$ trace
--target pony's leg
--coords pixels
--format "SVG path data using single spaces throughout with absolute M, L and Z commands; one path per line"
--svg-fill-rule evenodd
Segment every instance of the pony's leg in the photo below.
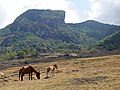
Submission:
M 48 77 L 48 74 L 50 70 L 49 67 L 46 72 L 46 77 Z
M 54 70 L 55 69 L 52 70 L 53 76 L 54 77 L 55 77 Z
M 29 74 L 29 81 L 30 79 L 30 72 Z
M 23 78 L 24 74 L 22 74 L 21 77 L 21 81 L 23 81 Z
M 19 80 L 21 80 L 21 74 L 19 74 Z
M 31 74 L 31 81 L 32 79 L 32 72 Z
M 48 72 L 46 72 L 46 77 L 48 77 Z
M 53 77 L 55 77 L 54 70 L 53 72 Z

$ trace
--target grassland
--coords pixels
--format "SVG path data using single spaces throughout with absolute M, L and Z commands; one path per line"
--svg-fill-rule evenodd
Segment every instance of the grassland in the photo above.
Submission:
M 35 75 L 33 75 L 33 80 L 31 81 L 28 80 L 28 75 L 25 75 L 24 77 L 24 81 L 19 81 L 18 76 L 18 72 L 21 67 L 21 66 L 14 67 L 3 69 L 5 70 L 1 70 L 1 72 L 5 73 L 5 76 L 0 76 L 0 90 L 120 90 L 120 55 L 110 55 L 112 56 L 107 56 L 88 58 L 80 58 L 65 60 L 56 60 L 52 62 L 46 62 L 34 64 L 32 64 L 35 68 L 41 72 L 41 78 L 40 80 L 36 79 Z M 52 77 L 52 73 L 50 72 L 49 74 L 50 78 L 45 79 L 46 66 L 50 65 L 54 64 L 55 62 L 58 66 L 58 68 L 55 72 L 55 77 Z

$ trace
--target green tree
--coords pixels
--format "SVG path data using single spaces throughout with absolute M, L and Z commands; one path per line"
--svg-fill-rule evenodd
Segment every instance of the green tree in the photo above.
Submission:
M 1 55 L 1 58 L 7 60 L 11 60 L 15 59 L 16 55 L 16 53 L 12 52 L 14 53 L 10 52 L 12 53 L 6 53 Z
M 33 50 L 31 54 L 32 57 L 37 57 L 38 56 L 38 52 L 35 50 Z
M 26 54 L 27 57 L 29 54 L 29 49 L 28 48 L 25 48 L 21 51 L 24 51 Z
M 21 51 L 19 52 L 18 53 L 18 58 L 21 59 L 26 57 L 26 55 L 25 51 Z

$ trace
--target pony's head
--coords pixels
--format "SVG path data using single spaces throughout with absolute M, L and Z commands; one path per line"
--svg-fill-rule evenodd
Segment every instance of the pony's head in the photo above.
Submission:
M 56 64 L 55 63 L 54 66 L 57 70 L 58 68 Z
M 36 72 L 36 76 L 39 80 L 40 78 L 40 72 Z

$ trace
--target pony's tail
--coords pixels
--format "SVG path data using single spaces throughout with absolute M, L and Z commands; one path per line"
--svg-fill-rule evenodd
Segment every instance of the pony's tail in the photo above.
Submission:
M 19 81 L 20 79 L 20 78 L 22 70 L 24 67 L 23 68 L 19 70 Z

